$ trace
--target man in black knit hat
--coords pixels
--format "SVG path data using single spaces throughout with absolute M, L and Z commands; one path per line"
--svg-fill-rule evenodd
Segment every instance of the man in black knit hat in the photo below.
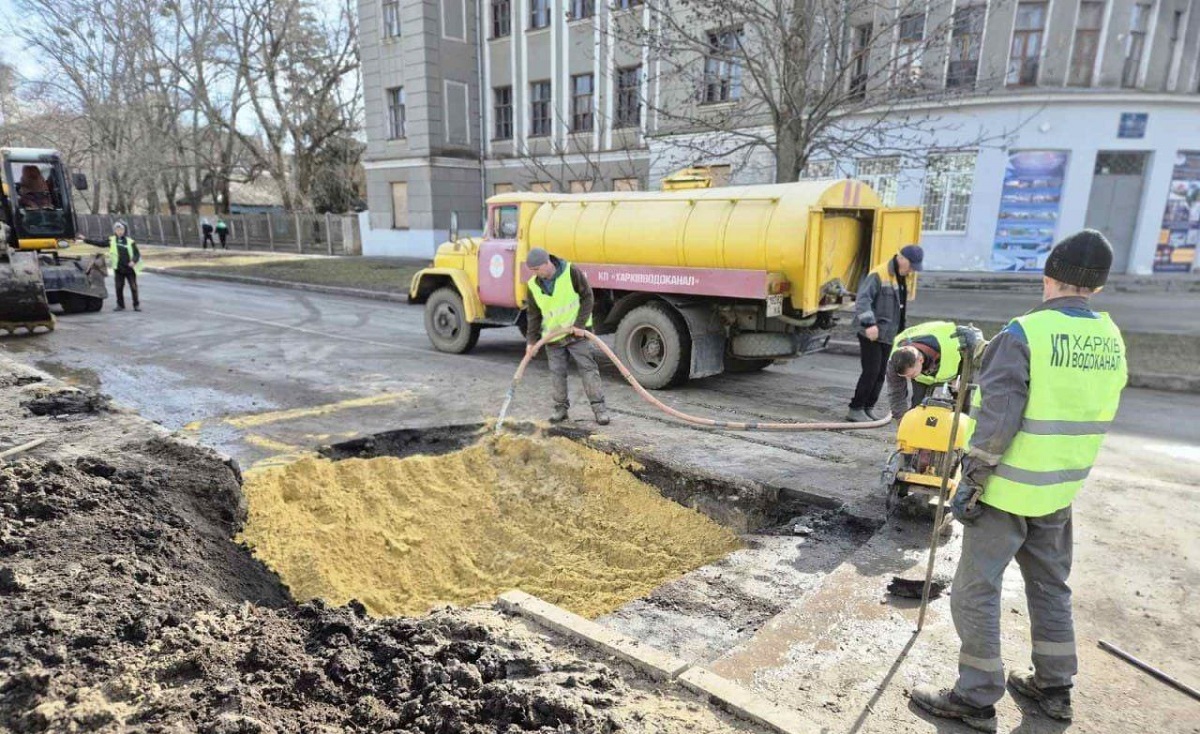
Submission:
M 978 379 L 981 403 L 959 487 L 950 505 L 954 515 L 964 526 L 962 552 L 953 585 L 950 610 L 961 643 L 957 681 L 951 689 L 922 684 L 911 691 L 913 703 L 935 716 L 957 719 L 980 731 L 997 731 L 994 705 L 1004 696 L 1005 682 L 1000 646 L 1001 588 L 1004 571 L 1015 558 L 1024 578 L 1032 638 L 1032 671 L 1012 671 L 1006 681 L 1013 690 L 1034 700 L 1048 717 L 1067 722 L 1073 716 L 1070 693 L 1077 664 L 1068 578 L 1072 559 L 1072 500 L 1084 483 L 1115 413 L 1127 378 L 1124 340 L 1109 315 L 1091 310 L 1089 298 L 1105 284 L 1112 262 L 1112 247 L 1100 232 L 1085 229 L 1059 242 L 1051 252 L 1044 267 L 1042 304 L 1012 322 L 986 347 Z

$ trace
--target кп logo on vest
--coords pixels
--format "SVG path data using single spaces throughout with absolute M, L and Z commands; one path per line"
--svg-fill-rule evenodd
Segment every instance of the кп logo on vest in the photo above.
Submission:
M 1122 346 L 1118 339 L 1107 337 L 1087 336 L 1065 333 L 1050 334 L 1052 352 L 1049 366 L 1083 370 L 1117 370 L 1121 367 Z

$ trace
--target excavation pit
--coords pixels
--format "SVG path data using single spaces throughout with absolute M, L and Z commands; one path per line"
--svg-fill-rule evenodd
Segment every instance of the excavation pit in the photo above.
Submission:
M 462 605 L 488 600 L 517 587 L 590 618 L 606 614 L 693 570 L 718 560 L 742 545 L 734 529 L 713 520 L 715 514 L 743 527 L 750 520 L 753 492 L 738 505 L 735 488 L 695 477 L 674 476 L 660 467 L 650 468 L 563 435 L 511 432 L 494 436 L 466 426 L 384 434 L 326 449 L 325 456 L 247 472 L 245 488 L 250 514 L 241 537 L 284 581 L 298 601 L 318 597 L 339 605 L 356 598 L 374 615 L 417 615 L 443 603 Z M 671 499 L 690 500 L 702 513 Z

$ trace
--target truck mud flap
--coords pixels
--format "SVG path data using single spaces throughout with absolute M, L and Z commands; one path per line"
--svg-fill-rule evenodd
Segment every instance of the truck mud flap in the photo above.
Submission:
M 689 377 L 694 379 L 718 374 L 724 371 L 724 356 L 726 349 L 726 337 L 724 327 L 715 310 L 710 305 L 701 303 L 671 303 L 686 322 L 691 339 L 691 354 Z

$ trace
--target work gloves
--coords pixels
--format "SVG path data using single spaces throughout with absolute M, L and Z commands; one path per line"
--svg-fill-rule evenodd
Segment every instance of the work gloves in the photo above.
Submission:
M 963 351 L 974 358 L 978 358 L 986 346 L 986 342 L 981 331 L 972 325 L 958 325 L 955 331 L 955 335 L 962 345 Z
M 982 488 L 968 482 L 964 476 L 951 500 L 951 511 L 954 517 L 964 525 L 971 525 L 983 512 L 983 505 L 978 501 L 983 492 Z

